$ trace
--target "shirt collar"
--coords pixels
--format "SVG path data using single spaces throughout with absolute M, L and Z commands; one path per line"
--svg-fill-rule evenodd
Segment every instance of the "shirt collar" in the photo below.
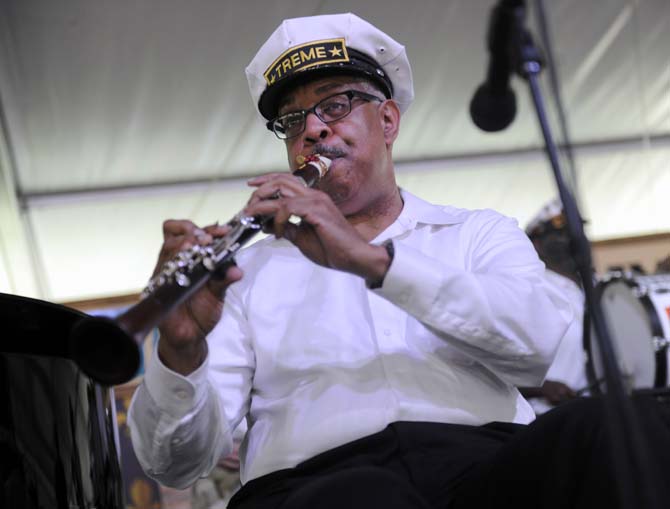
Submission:
M 423 224 L 444 226 L 448 225 L 459 224 L 465 221 L 467 214 L 466 210 L 448 206 L 435 205 L 423 200 L 404 189 L 400 189 L 401 194 L 403 201 L 403 208 L 397 219 L 383 232 L 372 242 L 377 243 L 383 241 L 389 238 L 399 237 L 414 229 L 419 224 Z
M 419 223 L 435 225 L 442 225 L 459 224 L 465 221 L 467 214 L 466 210 L 449 206 L 435 205 L 423 200 L 409 192 L 401 188 L 401 194 L 404 204 L 403 208 L 397 220 L 403 224 L 411 224 L 415 225 Z

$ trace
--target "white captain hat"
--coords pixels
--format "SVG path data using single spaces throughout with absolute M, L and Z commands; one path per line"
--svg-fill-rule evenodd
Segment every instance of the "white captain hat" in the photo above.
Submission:
M 262 46 L 246 69 L 246 74 L 252 98 L 262 116 L 269 120 L 276 116 L 278 100 L 287 87 L 320 77 L 336 74 L 361 75 L 376 83 L 388 98 L 393 98 L 399 105 L 401 112 L 406 111 L 414 97 L 411 69 L 404 46 L 368 22 L 351 13 L 345 13 L 288 19 L 283 21 Z

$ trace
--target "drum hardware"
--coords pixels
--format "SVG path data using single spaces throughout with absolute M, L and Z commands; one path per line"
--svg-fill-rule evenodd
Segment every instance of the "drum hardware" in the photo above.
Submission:
M 664 337 L 655 336 L 653 337 L 652 338 L 652 344 L 655 352 L 659 352 L 661 350 L 666 350 L 670 344 L 670 340 L 669 339 Z
M 634 296 L 639 298 L 647 296 L 649 292 L 648 288 L 644 287 L 633 287 L 632 292 Z

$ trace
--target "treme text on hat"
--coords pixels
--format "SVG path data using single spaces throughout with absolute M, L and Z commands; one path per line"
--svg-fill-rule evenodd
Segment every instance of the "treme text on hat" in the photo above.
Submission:
M 246 73 L 252 98 L 262 116 L 269 120 L 276 116 L 278 100 L 289 87 L 310 79 L 333 74 L 348 74 L 364 76 L 377 84 L 387 97 L 391 97 L 397 102 L 402 112 L 406 111 L 414 97 L 411 70 L 404 47 L 392 38 L 366 21 L 351 13 L 297 18 L 284 20 L 263 45 L 247 68 Z

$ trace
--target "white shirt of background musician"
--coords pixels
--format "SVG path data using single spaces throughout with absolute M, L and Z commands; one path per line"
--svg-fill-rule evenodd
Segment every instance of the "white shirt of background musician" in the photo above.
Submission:
M 377 432 L 396 421 L 425 421 L 479 425 L 493 421 L 527 423 L 534 419 L 533 410 L 515 387 L 540 384 L 573 315 L 565 295 L 546 282 L 543 266 L 528 239 L 513 220 L 489 210 L 472 211 L 433 205 L 403 191 L 404 207 L 398 219 L 372 242 L 394 238 L 395 256 L 381 288 L 371 291 L 359 277 L 312 264 L 288 241 L 266 238 L 237 255 L 246 276 L 228 289 L 222 319 L 208 338 L 208 361 L 186 378 L 170 371 L 156 357 L 149 363 L 143 384 L 138 388 L 128 418 L 138 459 L 149 474 L 170 486 L 185 487 L 207 473 L 232 446 L 231 432 L 244 417 L 250 427 L 240 452 L 242 482 L 297 464 L 324 451 Z
M 579 391 L 585 388 L 588 384 L 586 373 L 586 355 L 583 345 L 583 328 L 584 296 L 580 287 L 572 280 L 547 268 L 545 276 L 550 283 L 564 293 L 566 298 L 572 307 L 575 318 L 568 329 L 559 346 L 556 356 L 547 373 L 546 380 L 560 381 L 575 391 Z M 529 401 L 538 415 L 555 407 L 544 398 L 533 398 Z

